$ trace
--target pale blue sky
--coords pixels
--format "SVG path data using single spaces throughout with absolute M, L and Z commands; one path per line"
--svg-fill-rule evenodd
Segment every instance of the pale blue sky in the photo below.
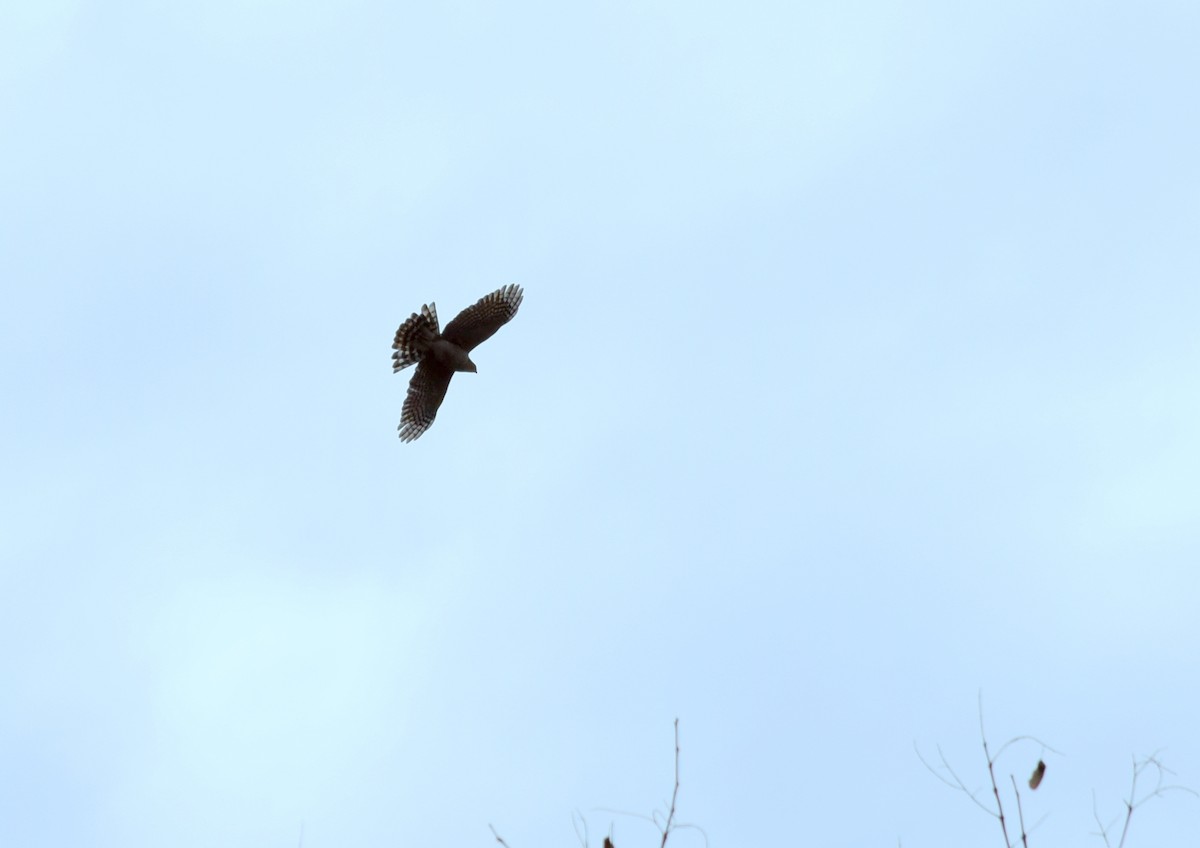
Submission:
M 351 846 L 491 844 L 490 821 L 514 848 L 573 845 L 572 810 L 623 848 L 658 844 L 650 824 L 603 808 L 649 814 L 671 794 L 671 719 L 682 719 L 681 819 L 704 827 L 711 845 L 998 845 L 995 824 L 924 771 L 912 748 L 941 746 L 974 786 L 984 787 L 975 702 L 982 689 L 993 743 L 1032 733 L 1059 750 L 1025 817 L 1044 820 L 1031 845 L 1092 846 L 1092 801 L 1118 816 L 1132 756 L 1160 749 L 1183 783 L 1200 788 L 1200 525 L 1200 53 L 1200 5 L 1184 3 L 676 3 L 78 2 L 0 3 L 0 438 L 0 844 L 18 846 L 297 846 Z M 508 282 L 526 287 L 520 315 L 475 353 L 479 374 L 457 376 L 434 428 L 408 446 L 395 433 L 408 376 L 391 375 L 389 342 L 398 322 L 430 300 L 444 318 Z M 1129 846 L 1196 845 L 1200 801 L 1180 794 L 1137 813 Z M 1025 779 L 1043 750 L 1027 744 L 1001 766 Z M 684 830 L 670 844 L 703 845 Z

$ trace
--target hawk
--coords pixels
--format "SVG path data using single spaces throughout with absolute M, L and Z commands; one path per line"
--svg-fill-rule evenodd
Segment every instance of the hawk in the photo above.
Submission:
M 432 424 L 446 393 L 451 378 L 456 371 L 477 372 L 476 366 L 468 356 L 469 352 L 492 335 L 514 317 L 522 301 L 523 291 L 519 285 L 508 285 L 484 297 L 461 312 L 440 332 L 435 303 L 422 305 L 420 313 L 414 313 L 397 329 L 392 347 L 393 371 L 397 372 L 415 363 L 417 367 L 410 382 L 398 429 L 401 441 L 411 442 L 424 433 Z

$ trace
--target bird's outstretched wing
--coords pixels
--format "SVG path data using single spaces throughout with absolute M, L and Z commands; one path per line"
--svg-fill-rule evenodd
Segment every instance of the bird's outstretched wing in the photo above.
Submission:
M 454 371 L 431 358 L 420 360 L 410 381 L 406 398 L 403 405 L 398 437 L 405 442 L 411 442 L 424 433 L 431 425 L 444 398 Z
M 514 317 L 522 301 L 523 291 L 521 287 L 516 285 L 508 285 L 482 298 L 478 302 L 459 313 L 452 321 L 447 324 L 442 333 L 443 338 L 459 346 L 468 352 L 491 336 L 502 326 Z

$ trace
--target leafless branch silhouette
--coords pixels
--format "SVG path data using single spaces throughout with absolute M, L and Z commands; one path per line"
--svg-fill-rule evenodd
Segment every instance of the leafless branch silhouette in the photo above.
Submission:
M 1196 791 L 1181 785 L 1163 785 L 1166 775 L 1174 776 L 1174 773 L 1165 767 L 1158 758 L 1157 751 L 1142 760 L 1133 759 L 1131 787 L 1128 798 L 1124 800 L 1126 811 L 1120 837 L 1116 848 L 1124 848 L 1134 811 L 1154 797 L 1160 797 L 1169 792 L 1175 791 L 1184 792 L 1200 799 L 1200 795 Z M 1156 786 L 1140 799 L 1136 796 L 1138 781 L 1144 772 L 1152 768 L 1156 771 Z M 1101 836 L 1107 848 L 1112 848 L 1109 832 L 1117 820 L 1115 819 L 1106 826 L 1101 820 L 1096 805 L 1095 795 L 1093 791 L 1093 815 L 1100 830 L 1094 834 Z

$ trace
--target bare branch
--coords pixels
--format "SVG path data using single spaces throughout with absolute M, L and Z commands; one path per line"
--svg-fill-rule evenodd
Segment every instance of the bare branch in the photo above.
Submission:
M 914 741 L 914 749 L 925 768 L 945 784 L 964 793 L 978 808 L 999 821 L 1006 848 L 1011 848 L 1014 844 L 1010 837 L 995 767 L 1001 756 L 1009 747 L 1019 742 L 1032 741 L 1042 746 L 1043 752 L 1048 751 L 1061 755 L 1061 753 L 1034 736 L 1017 736 L 1008 740 L 993 754 L 987 740 L 981 692 L 979 702 L 979 723 L 981 743 L 983 748 L 993 797 L 996 806 L 994 810 L 980 796 L 985 790 L 981 789 L 972 791 L 949 763 L 941 748 L 937 748 L 941 764 L 940 768 L 935 768 L 922 754 Z M 1015 783 L 1015 778 L 1010 774 L 1016 796 L 1021 829 L 1021 841 L 1027 848 L 1029 831 L 1024 824 L 1020 794 Z
M 678 728 L 679 720 L 677 717 L 674 721 L 675 751 L 675 761 L 674 772 L 675 776 L 674 787 L 668 814 L 665 824 L 662 828 L 662 837 L 659 848 L 665 846 L 671 829 L 675 814 L 677 797 L 680 785 L 679 774 L 679 766 L 680 752 Z
M 489 828 L 495 837 L 496 841 L 505 848 L 509 848 L 509 847 L 503 838 L 502 839 L 493 826 L 489 823 Z
M 982 699 L 982 690 L 978 696 L 978 707 L 981 738 L 993 791 L 997 805 L 997 814 L 1005 841 L 1005 848 L 1011 848 L 1012 843 L 1008 836 L 1002 804 L 994 772 L 994 761 L 989 751 L 985 732 Z M 1005 748 L 1010 743 L 1005 743 Z
M 987 765 L 998 810 L 997 815 L 1005 841 L 1005 848 L 1011 848 L 1012 843 L 1008 836 L 1007 827 L 1003 810 L 1001 799 L 995 777 L 994 770 L 994 761 L 988 751 L 988 746 L 985 736 L 983 739 L 983 747 L 987 761 Z M 982 713 L 981 715 L 981 733 L 982 731 Z
M 572 824 L 578 840 L 583 848 L 588 848 L 589 843 L 587 819 L 577 810 L 572 812 Z M 580 823 L 582 823 L 582 834 L 580 831 Z
M 1014 776 L 1010 774 L 1010 779 L 1012 783 L 1017 802 L 1018 813 L 1021 830 L 1021 840 L 1024 848 L 1028 848 L 1027 836 L 1023 818 L 1023 812 L 1021 804 L 1020 793 Z
M 969 790 L 948 762 L 939 745 L 937 749 L 942 763 L 942 768 L 954 778 L 953 782 L 947 779 L 931 766 L 921 753 L 914 741 L 914 749 L 918 757 L 928 770 L 936 777 L 951 788 L 961 791 L 971 799 L 982 810 L 989 815 L 995 817 L 996 813 L 979 800 L 978 793 Z
M 1029 735 L 1024 735 L 1011 738 L 996 752 L 995 759 L 998 760 L 1003 753 L 1009 746 L 1021 741 L 1031 741 L 1036 743 L 1044 749 L 1060 756 L 1065 756 L 1063 753 L 1055 749 L 1037 737 Z
M 1133 758 L 1132 769 L 1131 786 L 1128 798 L 1123 800 L 1126 810 L 1120 838 L 1116 848 L 1123 848 L 1128 834 L 1133 813 L 1150 799 L 1161 796 L 1171 791 L 1183 791 L 1200 799 L 1200 794 L 1188 787 L 1180 785 L 1163 785 L 1166 774 L 1175 775 L 1158 760 L 1158 750 L 1141 761 Z M 1141 798 L 1137 797 L 1138 780 L 1142 773 L 1152 767 L 1156 770 L 1156 786 Z M 1100 818 L 1096 805 L 1095 795 L 1093 792 L 1093 815 L 1099 828 L 1098 834 L 1103 840 L 1106 846 L 1110 848 L 1109 830 L 1114 826 L 1115 820 L 1106 826 Z

